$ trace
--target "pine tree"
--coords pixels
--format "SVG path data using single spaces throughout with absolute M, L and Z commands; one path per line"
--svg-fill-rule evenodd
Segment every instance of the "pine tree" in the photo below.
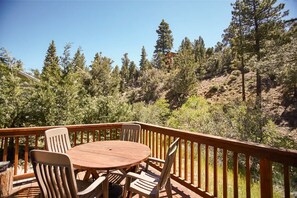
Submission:
M 125 53 L 123 58 L 122 59 L 122 65 L 120 73 L 121 77 L 121 92 L 124 92 L 127 86 L 127 84 L 129 81 L 129 69 L 130 59 L 128 57 L 128 53 Z
M 76 72 L 76 71 L 80 72 L 86 69 L 84 68 L 86 67 L 85 65 L 86 63 L 84 53 L 81 53 L 82 49 L 81 51 L 81 48 L 78 48 L 74 56 L 72 64 L 73 66 L 74 71 Z
M 184 51 L 188 51 L 186 52 L 192 53 L 193 49 L 193 45 L 188 37 L 185 37 L 182 41 L 180 46 L 179 48 L 179 52 Z
M 158 35 L 158 40 L 157 40 L 154 53 L 159 53 L 160 51 L 163 55 L 167 53 L 172 49 L 173 45 L 173 39 L 172 32 L 169 27 L 169 24 L 164 21 L 166 20 L 163 19 L 159 26 L 159 29 L 157 30 L 156 31 Z
M 61 70 L 59 64 L 59 58 L 56 54 L 56 49 L 54 41 L 52 41 L 47 51 L 47 53 L 44 61 L 44 65 L 42 71 L 41 76 L 43 80 L 49 83 L 49 85 L 56 86 L 58 86 L 57 85 L 61 79 Z
M 90 74 L 91 74 L 90 93 L 93 96 L 97 96 L 101 95 L 105 96 L 109 95 L 109 90 L 111 83 L 111 68 L 112 60 L 106 57 L 102 56 L 102 54 L 96 53 L 93 62 L 92 62 Z
M 140 72 L 141 74 L 149 69 L 150 69 L 150 64 L 148 60 L 147 59 L 147 54 L 145 49 L 143 45 L 141 52 L 141 58 L 139 66 L 140 64 Z
M 131 61 L 129 65 L 129 85 L 131 86 L 135 86 L 137 81 L 138 76 L 138 72 L 136 67 L 136 63 L 135 65 L 134 61 Z
M 241 72 L 242 84 L 242 100 L 244 101 L 246 100 L 245 89 L 245 67 L 246 57 L 244 53 L 247 49 L 248 45 L 246 37 L 248 33 L 248 29 L 247 28 L 243 26 L 243 3 L 240 1 L 236 1 L 233 5 L 232 3 L 233 9 L 232 14 L 232 18 L 231 22 L 229 26 L 224 32 L 225 32 L 223 36 L 225 42 L 229 43 L 235 58 L 232 63 L 235 64 Z
M 242 30 L 247 30 L 247 34 L 243 37 L 246 39 L 247 48 L 243 51 L 250 56 L 256 56 L 256 62 L 259 62 L 265 55 L 269 50 L 267 47 L 267 42 L 279 38 L 280 32 L 284 30 L 282 18 L 289 13 L 287 11 L 283 12 L 284 4 L 280 4 L 276 5 L 276 0 L 244 0 L 241 2 L 237 0 L 236 3 L 240 4 L 240 9 L 236 10 L 236 7 L 233 8 L 235 9 L 232 14 L 233 16 L 240 15 L 241 17 Z M 261 94 L 262 90 L 261 85 L 261 70 L 264 68 L 256 68 L 256 94 L 257 92 L 256 102 L 258 107 L 261 107 Z
M 167 53 L 170 52 L 173 46 L 173 39 L 172 32 L 169 27 L 169 24 L 164 21 L 166 20 L 163 19 L 159 26 L 158 30 L 156 30 L 157 34 L 158 34 L 158 38 L 156 42 L 154 54 L 155 63 L 155 67 L 161 69 L 167 65 L 165 64 L 164 63 L 164 58 Z
M 65 77 L 70 71 L 70 73 L 73 72 L 73 68 L 72 61 L 70 55 L 71 44 L 69 43 L 67 43 L 64 48 L 63 56 L 60 57 L 61 64 L 62 68 L 63 77 Z

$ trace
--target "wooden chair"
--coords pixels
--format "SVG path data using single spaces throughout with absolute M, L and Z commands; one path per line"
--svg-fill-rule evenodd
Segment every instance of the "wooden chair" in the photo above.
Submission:
M 71 147 L 69 136 L 68 129 L 63 127 L 64 128 L 56 128 L 50 129 L 45 131 L 45 136 L 46 148 L 48 151 L 62 153 L 66 153 Z
M 175 157 L 178 146 L 179 138 L 177 138 L 169 147 L 165 161 L 160 159 L 154 158 L 149 158 L 149 160 L 146 167 L 146 171 L 143 171 L 139 174 L 133 173 L 134 172 L 129 172 L 126 176 L 125 190 L 124 191 L 123 197 L 126 197 L 128 192 L 129 192 L 131 198 L 132 194 L 132 193 L 136 193 L 140 195 L 140 196 L 151 197 L 159 197 L 159 192 L 165 187 L 167 194 L 167 196 L 171 198 L 172 196 L 172 188 L 170 178 L 170 173 Z M 164 163 L 164 165 L 160 176 L 151 174 L 147 172 L 149 161 L 152 161 Z M 136 179 L 133 181 L 132 183 L 132 179 Z
M 121 130 L 120 140 L 127 141 L 139 142 L 139 134 L 141 130 L 141 126 L 137 124 L 123 124 Z
M 107 187 L 108 183 L 105 176 L 100 177 L 92 183 L 86 182 L 81 180 L 77 181 L 75 179 L 73 168 L 71 161 L 67 154 L 38 150 L 32 150 L 30 153 L 33 166 L 34 172 L 42 194 L 44 198 L 67 197 L 98 197 L 103 193 L 104 198 L 108 197 Z
M 137 124 L 123 124 L 121 128 L 120 139 L 120 140 L 125 141 L 139 142 L 139 134 L 141 130 L 141 126 Z M 128 169 L 121 169 L 113 171 L 109 174 L 108 179 L 110 181 L 113 183 L 117 183 L 117 184 L 121 183 L 122 180 L 124 180 L 128 171 L 136 171 L 138 168 L 138 166 L 135 166 Z
M 64 127 L 59 127 L 61 128 L 56 128 L 50 129 L 45 131 L 45 136 L 46 150 L 50 151 L 51 152 L 62 153 L 66 153 L 71 147 L 70 139 L 69 136 L 68 129 Z M 83 179 L 86 180 L 88 179 L 91 173 L 87 171 Z M 86 171 L 74 168 L 74 172 L 76 176 L 81 171 Z

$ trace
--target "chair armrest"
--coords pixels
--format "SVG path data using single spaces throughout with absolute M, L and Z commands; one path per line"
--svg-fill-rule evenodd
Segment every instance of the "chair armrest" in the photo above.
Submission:
M 81 196 L 84 195 L 85 195 L 91 192 L 103 182 L 105 181 L 107 182 L 106 176 L 102 176 L 97 179 L 89 186 L 84 190 L 77 193 L 77 195 Z
M 160 162 L 161 163 L 165 163 L 165 160 L 159 159 L 160 158 L 149 157 L 147 161 L 150 162 L 148 161 Z
M 149 162 L 152 161 L 162 163 L 164 164 L 165 162 L 166 161 L 158 158 L 150 157 L 149 157 L 146 162 L 145 172 L 149 171 L 148 170 Z
M 131 172 L 127 173 L 126 177 L 130 177 L 134 179 L 139 179 L 150 183 L 154 183 L 155 184 L 154 182 L 150 181 L 141 175 L 137 174 L 137 173 L 136 173 Z

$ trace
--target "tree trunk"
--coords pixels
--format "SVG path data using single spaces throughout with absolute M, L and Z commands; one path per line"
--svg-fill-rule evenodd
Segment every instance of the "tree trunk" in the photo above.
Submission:
M 244 65 L 243 56 L 241 59 L 241 68 L 242 82 L 242 100 L 245 101 L 246 101 L 245 88 L 245 78 L 244 69 Z

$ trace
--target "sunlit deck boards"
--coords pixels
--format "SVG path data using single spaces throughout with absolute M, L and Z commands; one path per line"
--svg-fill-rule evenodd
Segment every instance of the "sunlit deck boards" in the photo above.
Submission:
M 40 191 L 37 183 L 36 180 L 32 180 L 32 182 L 21 185 L 18 186 L 13 188 L 14 193 L 8 198 L 22 198 L 26 197 L 31 198 L 39 197 L 39 195 Z M 172 181 L 172 188 L 173 192 L 172 193 L 174 198 L 195 198 L 200 196 L 185 187 L 181 185 L 173 180 Z M 160 197 L 163 198 L 167 197 L 165 190 L 161 191 Z M 149 170 L 157 174 L 161 174 L 159 172 L 152 168 Z M 124 184 L 124 180 L 121 184 L 122 188 Z M 132 197 L 139 197 L 139 195 L 135 195 Z

